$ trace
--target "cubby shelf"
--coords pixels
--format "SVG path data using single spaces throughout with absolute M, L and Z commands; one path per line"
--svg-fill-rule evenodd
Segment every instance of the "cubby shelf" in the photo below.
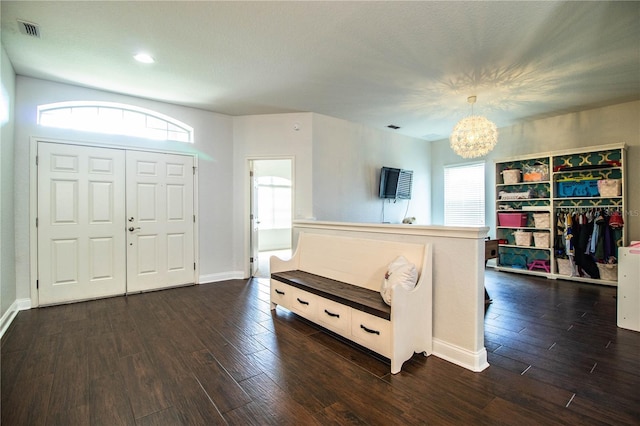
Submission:
M 562 229 L 558 227 L 556 215 L 560 212 L 566 212 L 604 209 L 624 212 L 626 200 L 625 175 L 626 148 L 624 144 L 613 144 L 592 147 L 588 149 L 560 151 L 498 160 L 495 164 L 496 210 L 496 238 L 508 242 L 499 246 L 499 254 L 496 269 L 500 270 L 548 277 L 554 279 L 562 279 L 616 286 L 618 281 L 609 279 L 596 279 L 585 276 L 572 276 L 560 274 L 556 262 L 557 253 L 554 249 L 555 238 Z M 549 233 L 550 247 L 536 247 L 533 241 L 531 246 L 515 245 L 514 231 L 538 233 Z M 604 196 L 596 195 L 595 186 L 598 180 L 617 180 L 620 185 L 620 195 Z M 498 213 L 527 213 L 527 223 L 522 226 L 505 226 L 499 222 Z M 550 272 L 530 270 L 526 266 L 537 260 L 548 262 Z M 533 221 L 533 215 L 549 213 L 549 227 L 536 226 Z M 500 197 L 500 192 L 516 193 L 521 196 L 525 193 L 533 198 L 504 199 Z M 616 240 L 618 247 L 627 244 L 626 231 L 624 227 Z M 585 192 L 596 196 L 583 196 Z M 564 197 L 560 195 L 577 195 Z
M 551 250 L 551 248 L 547 247 L 524 246 L 518 245 L 504 244 L 500 244 L 499 247 L 505 247 L 522 249 L 535 250 Z
M 552 229 L 548 228 L 543 228 L 529 227 L 525 227 L 505 226 L 497 226 L 498 229 L 510 229 L 523 230 L 542 231 L 549 231 Z

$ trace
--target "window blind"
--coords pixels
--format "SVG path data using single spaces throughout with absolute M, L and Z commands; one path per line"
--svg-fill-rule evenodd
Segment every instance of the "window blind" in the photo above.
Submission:
M 454 166 L 445 166 L 444 171 L 444 223 L 448 226 L 485 226 L 485 163 L 474 163 Z

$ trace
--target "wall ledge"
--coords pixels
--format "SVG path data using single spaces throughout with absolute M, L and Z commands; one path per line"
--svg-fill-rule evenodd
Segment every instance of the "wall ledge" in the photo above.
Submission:
M 386 223 L 363 223 L 341 222 L 306 220 L 293 220 L 293 227 L 301 229 L 307 228 L 340 230 L 345 231 L 370 232 L 387 234 L 410 235 L 416 235 L 434 237 L 460 238 L 467 239 L 483 239 L 488 237 L 489 227 L 455 227 L 435 225 L 392 224 Z

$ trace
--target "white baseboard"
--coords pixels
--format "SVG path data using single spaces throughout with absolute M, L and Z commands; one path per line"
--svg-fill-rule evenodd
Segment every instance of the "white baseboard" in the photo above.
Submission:
M 433 341 L 433 355 L 475 372 L 480 372 L 489 367 L 487 360 L 487 355 L 486 348 L 476 352 L 473 352 L 444 341 L 434 338 Z
M 5 313 L 0 320 L 0 339 L 9 327 L 19 311 L 31 309 L 31 299 L 16 299 Z
M 199 278 L 199 283 L 202 284 L 218 282 L 227 280 L 240 279 L 244 279 L 244 271 L 231 271 L 229 272 L 217 273 L 213 274 L 201 275 Z

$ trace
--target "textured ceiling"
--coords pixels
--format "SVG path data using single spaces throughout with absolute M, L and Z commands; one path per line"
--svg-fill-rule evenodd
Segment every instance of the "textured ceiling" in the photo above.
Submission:
M 313 2 L 115 1 L 42 1 L 1 1 L 2 42 L 17 74 L 163 101 L 233 115 L 310 111 L 382 128 L 392 123 L 401 127 L 396 132 L 428 140 L 446 139 L 457 121 L 471 112 L 465 98 L 474 94 L 479 97 L 474 111 L 485 115 L 501 127 L 527 120 L 640 99 L 640 2 Z M 18 32 L 17 18 L 40 25 L 41 39 L 29 37 Z M 131 55 L 141 50 L 151 53 L 157 62 L 150 66 L 134 62 Z

